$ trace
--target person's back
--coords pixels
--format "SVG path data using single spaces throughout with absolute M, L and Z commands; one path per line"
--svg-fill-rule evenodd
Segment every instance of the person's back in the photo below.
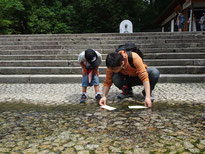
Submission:
M 179 12 L 177 17 L 177 21 L 178 31 L 181 32 L 182 32 L 182 28 L 183 30 L 185 20 L 183 14 L 180 12 Z
M 180 23 L 183 24 L 184 24 L 185 20 L 183 15 L 181 13 L 180 16 Z

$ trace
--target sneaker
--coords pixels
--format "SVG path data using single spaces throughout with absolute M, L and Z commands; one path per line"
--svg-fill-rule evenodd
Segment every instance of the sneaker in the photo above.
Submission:
M 95 97 L 96 100 L 100 101 L 101 97 L 102 98 L 100 94 L 97 94 Z
M 85 101 L 87 98 L 88 97 L 84 94 L 82 94 L 81 98 L 80 103 L 85 103 Z
M 125 95 L 122 93 L 120 93 L 117 97 L 118 99 L 122 99 L 130 97 L 134 96 L 133 95 L 132 89 L 130 89 L 129 88 L 128 93 L 129 94 Z
M 150 97 L 152 103 L 153 103 L 155 99 L 151 94 Z M 142 94 L 145 100 L 145 95 L 146 97 L 145 92 L 143 89 Z

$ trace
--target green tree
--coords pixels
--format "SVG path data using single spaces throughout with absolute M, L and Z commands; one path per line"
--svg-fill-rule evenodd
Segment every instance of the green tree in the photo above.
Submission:
M 119 25 L 121 21 L 126 19 L 130 20 L 133 24 L 134 32 L 141 31 L 146 31 L 149 29 L 153 29 L 155 20 L 163 10 L 172 0 L 103 0 L 0 0 L 0 33 L 5 34 L 20 34 L 29 33 L 33 34 L 42 33 L 100 33 L 115 32 L 119 32 Z
M 23 13 L 25 9 L 23 5 L 21 0 L 0 0 L 0 33 L 7 34 L 17 33 L 21 33 L 21 28 L 23 23 L 22 22 L 21 18 Z
M 48 4 L 47 5 L 45 0 L 45 2 L 41 1 L 41 3 L 39 0 L 37 4 L 32 7 L 32 13 L 28 18 L 28 26 L 32 34 L 33 33 L 70 33 L 72 32 L 72 28 L 71 17 L 72 16 L 74 11 L 72 7 L 73 6 L 63 6 L 61 2 L 59 1 L 50 1 L 52 2 Z M 40 3 L 40 8 L 39 6 Z

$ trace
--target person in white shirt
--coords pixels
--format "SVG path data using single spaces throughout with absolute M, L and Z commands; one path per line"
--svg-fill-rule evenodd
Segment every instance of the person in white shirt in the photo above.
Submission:
M 79 54 L 78 59 L 78 63 L 79 61 L 81 68 L 82 66 L 82 94 L 81 98 L 80 103 L 85 103 L 85 101 L 87 98 L 86 93 L 88 85 L 89 86 L 93 86 L 94 84 L 95 94 L 96 92 L 95 98 L 99 101 L 101 98 L 101 96 L 99 92 L 99 71 L 98 67 L 99 67 L 102 61 L 102 57 L 100 53 L 97 51 L 93 49 L 88 49 Z

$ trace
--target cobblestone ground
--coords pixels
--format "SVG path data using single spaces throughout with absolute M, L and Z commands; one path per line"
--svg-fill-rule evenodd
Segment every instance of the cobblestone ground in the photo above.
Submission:
M 81 94 L 81 84 L 0 84 L 0 102 L 12 102 L 19 101 L 27 103 L 44 104 L 54 105 L 65 104 L 78 104 L 80 100 Z M 189 103 L 205 103 L 205 83 L 183 83 L 179 84 L 171 83 L 164 83 L 162 84 L 158 84 L 153 92 L 153 96 L 155 97 L 156 101 L 181 101 Z M 121 92 L 114 86 L 112 86 L 108 97 L 109 103 L 111 103 L 116 100 L 117 95 Z M 138 86 L 133 89 L 134 95 L 135 100 L 142 100 L 142 96 L 141 93 L 144 87 Z M 88 98 L 88 103 L 93 101 L 94 96 L 94 87 L 89 87 L 87 91 Z M 102 84 L 99 86 L 102 87 Z
M 159 153 L 178 154 L 188 154 L 192 153 L 205 154 L 205 86 L 201 83 L 195 83 L 191 84 L 158 84 L 153 94 L 156 100 L 151 109 L 127 109 L 128 105 L 142 104 L 143 100 L 141 95 L 142 87 L 136 87 L 134 90 L 134 98 L 129 98 L 119 102 L 116 97 L 120 91 L 113 86 L 109 94 L 108 104 L 117 108 L 115 111 L 102 110 L 94 99 L 94 91 L 92 87 L 88 89 L 88 94 L 89 98 L 86 105 L 79 104 L 81 92 L 81 88 L 79 84 L 0 84 L 0 153 L 7 153 L 16 154 L 26 153 L 48 154 L 57 153 L 96 154 L 116 153 L 137 154 Z

